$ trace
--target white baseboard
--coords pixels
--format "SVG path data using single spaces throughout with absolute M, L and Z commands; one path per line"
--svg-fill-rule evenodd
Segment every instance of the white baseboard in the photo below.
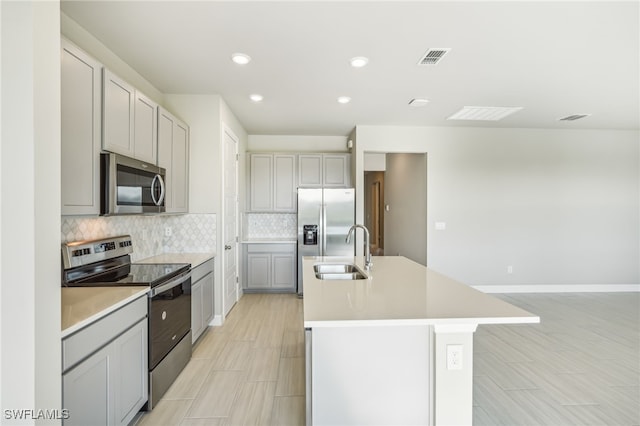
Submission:
M 573 285 L 559 285 L 482 285 L 472 286 L 473 288 L 486 293 L 565 293 L 588 292 L 640 292 L 640 284 L 595 284 Z
M 209 324 L 211 326 L 221 326 L 222 324 L 222 316 L 220 315 L 215 315 L 214 317 Z

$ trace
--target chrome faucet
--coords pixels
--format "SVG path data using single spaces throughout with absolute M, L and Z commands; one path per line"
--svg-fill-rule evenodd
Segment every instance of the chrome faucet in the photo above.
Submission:
M 372 265 L 370 250 L 369 245 L 370 241 L 368 229 L 364 225 L 356 224 L 351 226 L 348 232 L 345 242 L 350 244 L 351 236 L 357 228 L 363 229 L 364 233 L 364 240 L 365 262 L 365 269 L 370 269 Z

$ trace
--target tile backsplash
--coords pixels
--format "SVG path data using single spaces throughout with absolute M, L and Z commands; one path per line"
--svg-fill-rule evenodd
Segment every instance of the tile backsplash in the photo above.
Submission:
M 132 236 L 133 246 L 132 260 L 135 261 L 162 253 L 192 253 L 215 252 L 216 244 L 216 214 L 188 214 L 184 215 L 130 215 L 103 217 L 63 216 L 61 230 L 61 243 L 97 239 L 113 236 L 128 234 Z M 165 236 L 166 228 L 171 228 L 171 236 Z
M 243 237 L 245 240 L 258 239 L 297 239 L 297 215 L 288 213 L 246 213 L 244 217 L 243 226 Z

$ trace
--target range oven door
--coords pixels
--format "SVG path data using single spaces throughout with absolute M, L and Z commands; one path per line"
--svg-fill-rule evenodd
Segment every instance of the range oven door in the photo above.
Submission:
M 169 282 L 158 286 L 151 289 L 149 304 L 149 369 L 153 370 L 158 364 L 181 340 L 191 330 L 191 272 L 173 279 Z

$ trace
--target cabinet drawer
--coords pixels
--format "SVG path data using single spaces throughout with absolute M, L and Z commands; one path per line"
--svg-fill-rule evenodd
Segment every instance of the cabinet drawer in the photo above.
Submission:
M 148 307 L 148 299 L 145 295 L 126 305 L 105 317 L 100 319 L 67 338 L 62 341 L 62 354 L 63 372 L 67 370 L 105 345 L 147 315 Z
M 279 243 L 281 244 L 247 244 L 247 253 L 295 253 L 296 247 L 296 243 L 286 244 Z
M 192 269 L 192 283 L 196 283 L 206 275 L 213 271 L 214 265 L 214 259 L 210 259 L 196 267 Z

